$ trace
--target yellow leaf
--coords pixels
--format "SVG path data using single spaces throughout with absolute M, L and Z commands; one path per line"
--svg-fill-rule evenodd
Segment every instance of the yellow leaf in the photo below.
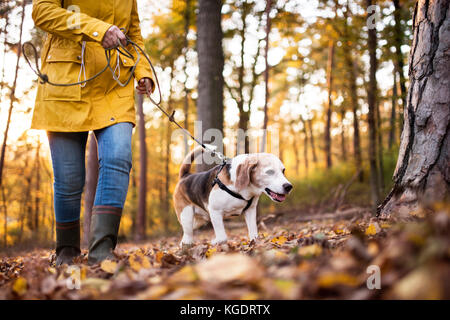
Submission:
M 275 237 L 271 239 L 271 242 L 275 244 L 282 245 L 287 241 L 287 238 L 284 236 L 278 236 L 280 237 Z
M 161 263 L 161 261 L 164 255 L 164 253 L 160 251 L 157 251 L 155 257 L 156 257 L 156 261 L 159 263 Z
M 321 246 L 317 244 L 314 244 L 312 245 L 301 247 L 298 249 L 298 253 L 300 256 L 307 257 L 311 257 L 320 255 L 322 252 L 322 248 Z
M 112 273 L 111 274 L 115 273 L 115 272 L 117 268 L 117 263 L 113 261 L 109 260 L 103 260 L 100 266 L 102 270 L 108 273 Z
M 370 224 L 367 228 L 365 232 L 365 234 L 369 236 L 374 235 L 378 232 L 377 231 L 376 228 L 374 224 Z
M 57 270 L 56 269 L 52 267 L 48 267 L 47 269 L 50 273 L 55 274 L 57 273 Z
M 217 248 L 209 248 L 205 253 L 205 257 L 208 258 L 212 256 L 217 250 Z
M 354 287 L 359 285 L 359 282 L 357 278 L 346 273 L 327 273 L 320 275 L 317 281 L 319 286 L 325 288 L 329 288 L 338 285 L 343 285 L 347 286 Z
M 151 267 L 150 262 L 141 252 L 137 252 L 129 256 L 129 262 L 132 269 L 137 272 L 142 268 L 147 269 Z
M 21 277 L 20 277 L 16 279 L 13 285 L 13 292 L 14 292 L 20 296 L 24 295 L 26 293 L 27 289 L 27 281 L 25 278 Z

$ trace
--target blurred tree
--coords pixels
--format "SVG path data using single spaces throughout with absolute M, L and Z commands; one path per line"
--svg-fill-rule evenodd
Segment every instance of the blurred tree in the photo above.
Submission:
M 222 46 L 222 42 L 223 34 L 221 24 L 221 14 L 222 0 L 198 0 L 199 7 L 197 19 L 197 46 L 199 71 L 198 82 L 197 120 L 202 124 L 201 140 L 203 140 L 203 135 L 206 130 L 213 128 L 223 132 L 223 91 L 224 81 L 223 76 L 224 58 Z M 222 145 L 222 141 L 203 141 L 206 143 L 212 143 L 218 146 L 220 151 Z M 210 167 L 204 163 L 197 166 L 197 169 L 201 171 Z

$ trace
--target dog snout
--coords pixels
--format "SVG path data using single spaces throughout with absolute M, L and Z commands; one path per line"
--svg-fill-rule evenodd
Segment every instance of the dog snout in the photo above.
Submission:
M 285 183 L 284 185 L 283 183 L 283 187 L 286 193 L 290 192 L 292 190 L 293 186 L 289 183 Z

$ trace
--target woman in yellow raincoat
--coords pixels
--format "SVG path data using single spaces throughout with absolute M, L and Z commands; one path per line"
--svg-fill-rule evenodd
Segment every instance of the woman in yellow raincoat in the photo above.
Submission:
M 134 93 L 133 80 L 123 87 L 114 80 L 111 72 L 108 70 L 95 79 L 80 85 L 68 86 L 53 86 L 46 83 L 38 86 L 31 128 L 46 130 L 50 146 L 54 176 L 54 200 L 56 223 L 56 264 L 71 263 L 80 253 L 80 207 L 85 178 L 85 151 L 88 131 L 94 131 L 98 145 L 99 161 L 99 176 L 91 221 L 88 263 L 97 263 L 107 258 L 112 258 L 116 244 L 121 215 L 127 192 L 131 167 L 131 136 L 135 121 Z M 93 1 L 89 0 L 34 0 L 32 16 L 36 26 L 48 32 L 41 54 L 42 73 L 47 74 L 50 81 L 57 83 L 74 83 L 92 77 L 107 65 L 104 49 L 117 46 L 119 41 L 126 46 L 126 38 L 121 28 L 132 41 L 143 47 L 136 0 Z M 133 75 L 138 82 L 137 90 L 141 94 L 154 89 L 152 72 L 145 59 L 140 59 Z M 130 75 L 135 61 L 129 57 L 117 53 L 114 49 L 111 61 L 120 81 L 124 82 Z

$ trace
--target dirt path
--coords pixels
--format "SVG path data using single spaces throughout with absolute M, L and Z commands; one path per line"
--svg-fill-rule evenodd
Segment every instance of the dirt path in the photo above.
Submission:
M 0 299 L 213 299 L 290 299 L 327 298 L 350 299 L 419 298 L 450 298 L 450 216 L 448 208 L 442 208 L 439 212 L 422 218 L 413 215 L 407 223 L 388 221 L 377 221 L 361 208 L 351 208 L 346 212 L 317 216 L 304 217 L 297 212 L 268 216 L 260 222 L 260 240 L 248 244 L 244 225 L 234 219 L 228 226 L 229 244 L 215 247 L 208 244 L 214 235 L 212 229 L 196 232 L 197 244 L 189 250 L 181 251 L 178 246 L 180 237 L 162 238 L 142 244 L 120 244 L 117 250 L 117 260 L 104 262 L 101 266 L 88 267 L 84 255 L 74 267 L 54 268 L 54 253 L 47 250 L 36 250 L 20 256 L 0 258 Z

